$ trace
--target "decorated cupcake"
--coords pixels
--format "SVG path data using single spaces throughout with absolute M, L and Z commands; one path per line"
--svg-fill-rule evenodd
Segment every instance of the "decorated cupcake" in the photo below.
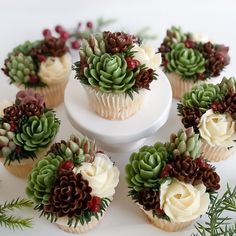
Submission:
M 129 195 L 139 206 L 144 212 L 152 224 L 161 229 L 167 231 L 178 231 L 188 226 L 197 218 L 206 212 L 210 203 L 210 193 L 220 188 L 219 184 L 220 178 L 213 167 L 201 156 L 199 150 L 200 144 L 199 139 L 199 135 L 194 133 L 193 129 L 189 127 L 186 131 L 180 130 L 177 135 L 171 135 L 170 142 L 164 144 L 158 143 L 152 146 L 144 146 L 139 151 L 132 154 L 126 167 L 127 181 L 130 190 Z
M 91 229 L 99 223 L 103 217 L 115 193 L 115 189 L 119 180 L 119 171 L 109 157 L 97 149 L 94 142 L 85 137 L 81 138 L 71 136 L 68 141 L 62 141 L 53 145 L 45 157 L 36 164 L 28 178 L 28 185 L 26 191 L 28 195 L 36 204 L 35 209 L 52 222 L 56 222 L 59 228 L 67 232 L 76 233 L 81 233 Z
M 104 32 L 96 35 L 92 35 L 86 40 L 84 40 L 80 49 L 80 61 L 76 62 L 73 69 L 76 71 L 76 79 L 79 79 L 86 91 L 88 96 L 90 106 L 97 114 L 107 119 L 113 120 L 123 120 L 128 118 L 133 115 L 139 110 L 143 103 L 146 91 L 150 89 L 151 82 L 157 78 L 155 71 L 161 63 L 161 54 L 155 54 L 154 49 L 146 45 L 140 44 L 135 36 L 120 32 L 110 33 L 112 32 Z
M 16 47 L 8 56 L 2 69 L 9 78 L 11 84 L 13 83 L 22 90 L 30 88 L 34 89 L 38 93 L 44 96 L 46 106 L 50 108 L 59 105 L 64 100 L 64 90 L 68 80 L 71 70 L 71 58 L 69 54 L 64 40 L 60 38 L 55 38 L 49 35 L 42 40 L 33 42 L 27 41 L 23 44 Z
M 229 48 L 219 44 L 215 44 L 211 42 L 207 39 L 202 37 L 199 37 L 190 33 L 185 33 L 179 28 L 173 26 L 170 30 L 167 30 L 167 33 L 158 51 L 162 54 L 162 65 L 171 84 L 174 97 L 178 99 L 182 97 L 184 93 L 190 90 L 195 85 L 201 82 L 206 81 L 210 78 L 214 77 L 219 76 L 224 67 L 229 64 L 230 59 L 228 53 Z
M 195 87 L 189 92 L 188 92 L 183 96 L 178 105 L 179 114 L 182 118 L 182 122 L 185 128 L 192 127 L 199 134 L 202 141 L 202 145 L 201 149 L 209 160 L 214 161 L 218 161 L 226 159 L 235 151 L 236 147 L 236 82 L 235 78 L 231 77 L 230 79 L 224 78 L 220 84 L 212 85 L 214 84 L 202 84 Z
M 23 178 L 25 178 L 31 170 L 34 163 L 36 161 L 43 157 L 58 131 L 59 127 L 59 121 L 56 117 L 54 111 L 47 109 L 43 98 L 40 94 L 36 93 L 32 90 L 25 91 L 21 91 L 17 93 L 15 103 L 9 106 L 10 103 L 3 103 L 4 106 L 1 105 L 0 118 L 0 160 L 5 166 L 8 171 L 14 175 Z

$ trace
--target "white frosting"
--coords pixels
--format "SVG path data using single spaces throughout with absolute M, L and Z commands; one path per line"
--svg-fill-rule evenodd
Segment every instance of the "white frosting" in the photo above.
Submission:
M 207 36 L 199 33 L 195 33 L 194 35 L 193 33 L 193 40 L 199 42 L 205 43 L 209 42 L 209 41 L 213 43 L 213 40 L 211 39 Z
M 199 126 L 199 130 L 201 138 L 203 138 L 209 145 L 214 146 L 216 145 L 222 147 L 230 147 L 235 145 L 234 141 L 232 141 L 236 139 L 235 125 L 236 127 L 235 123 L 232 118 L 229 114 L 222 114 L 214 113 L 212 109 L 209 110 L 203 114 L 200 120 Z
M 48 57 L 46 61 L 41 63 L 40 65 L 39 72 L 38 74 L 41 79 L 41 81 L 48 85 L 51 85 L 63 82 L 63 81 L 67 80 L 71 71 L 71 58 L 69 54 L 67 53 L 61 57 Z
M 164 210 L 165 214 L 169 217 L 171 221 L 177 223 L 190 221 L 195 219 L 206 212 L 210 203 L 209 195 L 206 191 L 206 187 L 202 184 L 195 186 L 188 184 L 184 183 L 174 179 L 171 183 L 166 181 L 165 183 L 161 185 L 160 192 L 160 207 Z
M 134 52 L 134 58 L 139 61 L 140 61 L 141 64 L 145 64 L 148 67 L 154 69 L 152 70 L 157 70 L 161 63 L 161 54 L 159 53 L 155 54 L 155 52 L 153 48 L 147 45 L 142 45 L 140 46 L 136 45 L 130 50 L 136 52 L 135 54 Z
M 8 100 L 4 100 L 0 102 L 0 117 L 3 117 L 4 116 L 4 112 L 3 111 L 5 108 L 13 105 L 13 102 Z
M 89 185 L 92 189 L 92 195 L 97 196 L 101 198 L 105 197 L 109 197 L 113 196 L 115 192 L 115 188 L 118 184 L 119 180 L 119 172 L 118 168 L 114 166 L 112 161 L 111 161 L 107 155 L 101 153 L 97 153 L 93 162 L 91 163 L 86 162 L 82 163 L 83 164 L 74 171 L 77 173 L 81 173 L 84 179 L 86 179 L 89 183 Z

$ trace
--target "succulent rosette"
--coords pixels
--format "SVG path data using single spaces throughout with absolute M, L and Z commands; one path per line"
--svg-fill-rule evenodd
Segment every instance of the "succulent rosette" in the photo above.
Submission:
M 157 54 L 152 47 L 146 45 L 140 44 L 138 39 L 135 36 L 127 34 L 123 32 L 116 32 L 114 33 L 108 31 L 94 35 L 90 35 L 87 39 L 84 39 L 79 51 L 80 57 L 80 61 L 76 62 L 73 68 L 76 72 L 75 78 L 79 80 L 83 85 L 88 95 L 90 104 L 93 110 L 101 116 L 108 119 L 126 119 L 138 111 L 143 102 L 143 98 L 146 90 L 150 90 L 150 85 L 152 81 L 157 79 L 156 71 L 161 62 L 161 54 Z
M 10 172 L 20 177 L 26 177 L 32 167 L 33 161 L 41 157 L 55 137 L 58 131 L 60 123 L 56 117 L 54 111 L 46 108 L 43 97 L 32 90 L 25 90 L 17 93 L 15 103 L 9 104 L 3 103 L 0 119 L 0 158 Z
M 63 101 L 63 97 L 64 89 L 71 71 L 71 58 L 68 52 L 68 49 L 64 40 L 60 38 L 56 38 L 48 34 L 44 39 L 35 41 L 27 41 L 13 49 L 5 60 L 4 66 L 2 69 L 6 76 L 10 79 L 10 83 L 15 85 L 21 89 L 25 89 L 32 88 L 45 97 L 45 102 L 48 107 L 52 107 L 57 105 Z
M 209 160 L 218 161 L 226 159 L 235 151 L 236 143 L 236 79 L 232 77 L 228 79 L 224 78 L 220 84 L 203 84 L 196 86 L 190 91 L 184 94 L 178 105 L 178 111 L 182 122 L 185 128 L 192 127 L 199 134 L 202 141 L 202 151 L 208 155 L 206 155 Z
M 162 65 L 170 81 L 172 87 L 174 98 L 181 98 L 185 92 L 189 91 L 195 84 L 209 79 L 213 77 L 219 76 L 221 72 L 230 62 L 230 58 L 228 54 L 229 48 L 223 45 L 213 43 L 207 39 L 203 37 L 199 37 L 191 33 L 184 33 L 180 27 L 172 26 L 167 32 L 165 37 L 159 48 L 159 52 L 161 53 L 162 57 Z
M 86 231 L 94 227 L 100 220 L 103 216 L 115 193 L 115 188 L 119 181 L 119 171 L 109 157 L 102 152 L 98 151 L 94 141 L 84 137 L 75 137 L 73 134 L 68 141 L 63 140 L 52 145 L 46 156 L 36 164 L 28 177 L 28 184 L 26 190 L 27 195 L 31 198 L 36 205 L 35 209 L 39 211 L 42 215 L 54 222 L 63 230 L 68 232 L 79 233 Z
M 152 146 L 144 146 L 137 152 L 133 153 L 130 157 L 129 162 L 126 166 L 126 178 L 129 189 L 129 195 L 135 203 L 137 203 L 147 216 L 152 224 L 166 231 L 177 231 L 182 229 L 189 225 L 194 220 L 206 212 L 210 203 L 210 194 L 214 192 L 220 188 L 220 177 L 216 172 L 214 167 L 206 161 L 200 151 L 200 139 L 199 134 L 195 133 L 192 127 L 185 130 L 181 130 L 176 134 L 171 134 L 169 142 L 163 143 L 157 143 Z

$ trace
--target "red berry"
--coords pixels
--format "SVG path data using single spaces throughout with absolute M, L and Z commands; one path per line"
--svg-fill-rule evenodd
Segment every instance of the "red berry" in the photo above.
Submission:
M 197 75 L 197 79 L 200 80 L 205 80 L 205 77 L 203 73 L 198 73 Z
M 60 33 L 64 31 L 63 27 L 60 25 L 56 25 L 55 30 L 56 32 L 60 34 Z
M 44 29 L 43 32 L 42 32 L 44 37 L 47 38 L 51 38 L 52 36 L 52 34 L 50 30 L 48 29 Z
M 187 40 L 186 39 L 184 43 L 187 48 L 194 48 L 195 46 L 195 44 L 192 40 L 188 39 Z
M 92 212 L 96 212 L 100 211 L 101 202 L 101 198 L 100 198 L 96 196 L 95 196 L 93 197 L 92 198 L 90 202 L 89 201 L 89 205 L 88 207 Z
M 47 61 L 45 60 L 47 59 L 46 56 L 42 55 L 38 54 L 40 55 L 37 55 L 38 60 L 41 62 Z
M 69 37 L 70 36 L 68 32 L 64 31 L 63 31 L 60 33 L 60 37 L 61 39 L 66 41 Z
M 139 61 L 130 57 L 126 57 L 125 59 L 127 63 L 128 68 L 132 70 L 136 68 L 140 63 Z
M 32 76 L 30 76 L 30 78 L 28 82 L 31 84 L 37 84 L 39 81 L 39 77 L 34 75 Z
M 173 168 L 171 164 L 166 164 L 164 168 L 163 168 L 161 173 L 160 176 L 161 178 L 169 176 L 170 173 Z
M 60 165 L 60 169 L 63 170 L 68 170 L 68 171 L 73 169 L 74 168 L 74 164 L 72 160 L 65 160 L 67 161 L 63 161 Z
M 136 67 L 140 65 L 141 64 L 140 61 L 139 61 L 135 59 L 134 60 L 134 61 L 136 65 Z
M 76 40 L 71 42 L 71 47 L 74 49 L 79 49 L 80 48 L 80 44 L 79 41 Z
M 155 208 L 155 213 L 156 211 L 157 215 L 161 216 L 165 215 L 165 213 L 162 209 L 158 208 L 156 210 Z
M 89 20 L 86 24 L 87 28 L 91 28 L 89 29 L 93 28 L 93 23 L 90 21 Z

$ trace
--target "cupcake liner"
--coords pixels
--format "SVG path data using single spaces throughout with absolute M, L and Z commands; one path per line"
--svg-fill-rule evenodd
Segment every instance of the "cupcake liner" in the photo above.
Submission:
M 204 156 L 207 160 L 217 162 L 228 159 L 236 150 L 236 147 L 233 147 L 229 149 L 225 147 L 214 146 L 210 146 L 205 140 L 201 140 L 201 152 L 203 152 Z
M 90 107 L 100 116 L 107 119 L 112 120 L 123 120 L 128 118 L 136 113 L 141 107 L 143 103 L 146 92 L 144 89 L 140 90 L 139 93 L 133 93 L 133 99 L 132 99 L 126 94 L 122 94 L 104 93 L 93 88 L 91 86 L 83 85 L 87 94 L 89 102 Z

